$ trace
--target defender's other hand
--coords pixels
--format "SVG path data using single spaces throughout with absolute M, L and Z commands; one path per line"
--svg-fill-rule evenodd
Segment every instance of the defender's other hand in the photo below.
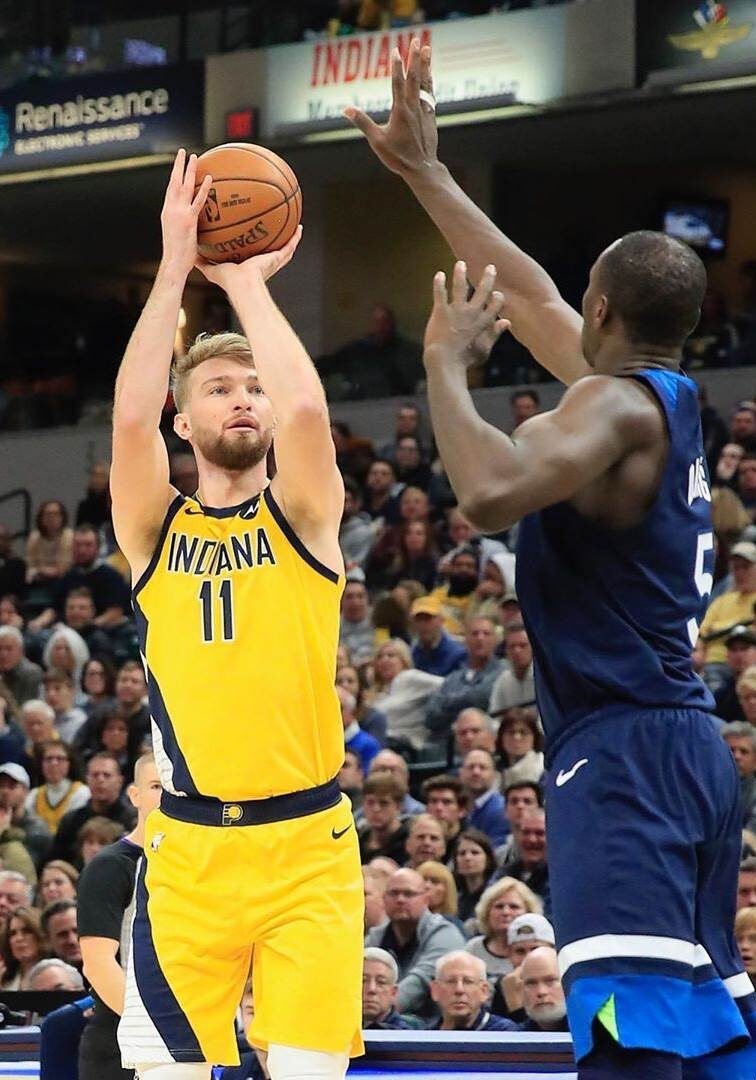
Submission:
M 466 368 L 485 360 L 498 337 L 511 326 L 509 321 L 499 317 L 504 301 L 503 295 L 493 289 L 496 278 L 495 266 L 487 265 L 477 287 L 469 299 L 466 266 L 465 262 L 456 262 L 454 269 L 450 302 L 447 292 L 446 275 L 441 271 L 434 276 L 434 305 L 426 328 L 424 340 L 424 361 L 427 366 L 437 360 L 444 362 L 455 362 Z
M 222 288 L 228 293 L 231 289 L 260 280 L 267 281 L 290 262 L 298 246 L 302 236 L 302 227 L 300 224 L 291 238 L 283 248 L 253 256 L 240 263 L 231 262 L 215 264 L 199 256 L 195 257 L 194 265 L 202 272 L 207 279 Z
M 193 154 L 187 159 L 185 149 L 180 149 L 176 156 L 167 188 L 161 215 L 161 223 L 163 243 L 163 262 L 187 276 L 193 267 L 197 257 L 197 222 L 199 214 L 205 203 L 212 181 L 210 176 L 205 177 L 196 195 L 194 196 L 197 156 Z
M 421 47 L 418 38 L 413 38 L 409 48 L 406 73 L 398 49 L 392 53 L 392 105 L 388 123 L 379 126 L 365 113 L 358 109 L 351 107 L 344 110 L 344 116 L 363 132 L 376 155 L 388 169 L 406 178 L 410 175 L 437 162 L 438 136 L 433 98 L 433 86 L 430 62 L 431 52 L 428 46 Z

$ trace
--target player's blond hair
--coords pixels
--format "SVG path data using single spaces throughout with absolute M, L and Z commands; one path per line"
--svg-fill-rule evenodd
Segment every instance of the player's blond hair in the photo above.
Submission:
M 176 358 L 172 366 L 170 383 L 176 408 L 179 412 L 183 411 L 187 401 L 189 376 L 199 365 L 208 360 L 219 357 L 227 358 L 247 367 L 254 369 L 254 357 L 248 340 L 242 335 L 232 332 L 211 335 L 204 333 L 199 334 L 185 355 Z

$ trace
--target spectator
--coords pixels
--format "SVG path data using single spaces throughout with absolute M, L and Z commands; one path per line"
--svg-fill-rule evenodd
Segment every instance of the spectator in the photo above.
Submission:
M 716 693 L 726 681 L 728 675 L 725 639 L 735 625 L 750 623 L 753 617 L 753 606 L 756 599 L 756 543 L 744 541 L 732 546 L 730 563 L 734 580 L 734 589 L 724 593 L 711 603 L 701 624 L 700 634 L 706 645 L 706 680 L 712 692 Z
M 62 860 L 51 860 L 45 866 L 40 876 L 38 888 L 39 900 L 39 907 L 44 908 L 55 901 L 63 899 L 76 900 L 79 876 L 79 872 L 70 864 Z
M 354 400 L 394 396 L 414 392 L 419 381 L 423 379 L 423 369 L 420 361 L 421 347 L 398 335 L 393 309 L 382 303 L 373 307 L 366 337 L 345 344 L 331 356 L 322 358 L 318 364 L 332 397 Z M 338 376 L 340 385 L 336 385 L 334 376 Z
M 372 659 L 375 647 L 375 631 L 370 618 L 370 608 L 367 589 L 363 581 L 348 579 L 345 585 L 341 606 L 340 643 L 346 646 L 354 663 L 358 665 Z
M 82 965 L 82 957 L 77 930 L 77 903 L 73 900 L 62 899 L 51 902 L 42 912 L 42 928 L 44 933 L 49 941 L 53 955 L 80 969 Z
M 722 294 L 712 289 L 707 289 L 703 299 L 699 323 L 685 344 L 683 353 L 686 370 L 704 367 L 730 367 L 730 357 L 738 342 L 738 336 L 734 324 L 728 319 L 725 301 Z
M 113 658 L 113 646 L 106 632 L 95 623 L 96 610 L 91 591 L 85 587 L 71 589 L 66 598 L 64 609 L 64 620 L 65 626 L 75 631 L 84 641 L 91 657 L 99 661 L 105 660 L 111 663 Z M 87 668 L 86 660 L 81 668 Z
M 377 692 L 372 705 L 386 716 L 388 741 L 396 746 L 417 750 L 423 749 L 428 741 L 427 713 L 432 696 L 443 682 L 442 678 L 414 670 L 412 666 L 411 652 L 407 644 L 398 638 L 392 638 L 382 644 L 376 652 L 374 663 L 375 684 Z
M 75 967 L 57 958 L 50 958 L 39 961 L 29 972 L 27 979 L 29 990 L 38 992 L 51 991 L 84 991 L 84 984 L 81 975 Z
M 501 785 L 505 789 L 517 781 L 539 782 L 544 772 L 543 737 L 535 707 L 515 707 L 508 710 L 503 714 L 496 740 L 496 756 L 501 772 Z
M 349 664 L 338 666 L 336 674 L 336 685 L 341 687 L 353 695 L 356 701 L 355 716 L 361 728 L 375 739 L 381 747 L 385 745 L 387 721 L 385 715 L 378 710 L 370 707 L 365 700 L 365 688 L 364 676 L 359 669 Z
M 81 691 L 81 676 L 83 668 L 89 657 L 89 649 L 81 636 L 74 630 L 66 626 L 61 626 L 52 632 L 43 651 L 43 665 L 46 670 L 54 669 L 66 672 L 71 676 L 77 696 L 75 704 L 80 705 L 83 701 L 83 695 Z
M 431 994 L 441 1013 L 441 1019 L 430 1026 L 437 1030 L 502 1031 L 513 1031 L 517 1029 L 513 1022 L 491 1013 L 487 1007 L 490 993 L 485 965 L 482 960 L 466 951 L 454 951 L 440 958 L 436 963 L 435 977 L 431 985 Z
M 199 481 L 196 460 L 192 451 L 173 451 L 169 457 L 170 484 L 182 494 L 188 497 L 194 497 L 197 491 Z
M 396 468 L 397 479 L 401 483 L 427 491 L 431 478 L 431 468 L 422 458 L 422 451 L 419 439 L 414 435 L 408 434 L 397 438 L 395 445 L 394 463 Z
M 502 669 L 502 661 L 495 657 L 496 637 L 496 626 L 490 618 L 472 618 L 468 626 L 465 639 L 468 654 L 467 663 L 447 676 L 442 685 L 428 702 L 426 722 L 436 741 L 446 746 L 453 723 L 460 711 L 466 708 L 475 707 L 485 710 L 488 706 L 493 687 Z
M 363 790 L 362 820 L 358 828 L 361 860 L 364 864 L 376 856 L 387 856 L 401 862 L 404 858 L 407 827 L 402 818 L 401 810 L 406 788 L 390 774 L 375 772 L 366 779 Z
M 41 744 L 40 749 L 43 782 L 37 787 L 33 787 L 26 798 L 26 810 L 32 817 L 43 823 L 49 829 L 51 836 L 55 834 L 61 818 L 70 810 L 79 810 L 90 796 L 89 788 L 79 780 L 72 777 L 73 761 L 69 745 L 62 740 L 49 740 Z
M 746 722 L 756 727 L 756 664 L 745 670 L 736 683 L 736 691 L 741 710 Z
M 73 532 L 69 526 L 67 510 L 60 501 L 51 500 L 41 504 L 37 513 L 35 527 L 28 537 L 26 551 L 27 583 L 47 584 L 61 578 L 72 564 Z
M 515 623 L 507 626 L 504 634 L 505 656 L 510 665 L 501 672 L 494 685 L 489 706 L 489 713 L 495 718 L 513 707 L 529 705 L 535 702 L 535 692 L 532 649 L 524 625 Z
M 462 763 L 459 775 L 464 785 L 469 809 L 467 814 L 466 827 L 481 830 L 493 845 L 499 845 L 504 842 L 510 830 L 505 814 L 504 798 L 499 790 L 499 779 L 492 754 L 488 750 L 476 749 L 468 752 Z
M 464 928 L 458 916 L 458 895 L 456 883 L 450 870 L 442 862 L 432 859 L 413 867 L 421 876 L 427 887 L 428 893 L 428 908 L 432 913 L 443 915 L 464 934 Z
M 49 828 L 44 822 L 28 811 L 26 803 L 29 796 L 31 783 L 28 773 L 22 766 L 15 763 L 7 762 L 0 765 L 0 814 L 4 811 L 9 813 L 11 826 L 22 833 L 22 841 L 32 858 L 36 869 L 39 870 L 48 856 L 52 842 L 52 834 Z
M 5 797 L 0 802 L 0 867 L 20 873 L 33 887 L 36 883 L 37 877 L 35 866 L 30 853 L 26 845 L 26 835 L 23 829 L 15 825 L 13 821 L 13 811 L 10 807 L 5 805 Z M 11 776 L 15 779 L 16 775 L 15 770 L 23 770 L 21 766 L 11 763 L 6 763 L 0 767 L 7 777 L 7 770 L 14 770 Z
M 750 627 L 742 624 L 734 627 L 726 637 L 726 661 L 728 672 L 723 683 L 715 694 L 716 715 L 727 722 L 740 721 L 745 719 L 737 694 L 737 681 L 747 668 L 756 665 L 756 635 Z
M 732 545 L 741 539 L 746 529 L 751 525 L 751 518 L 737 495 L 732 489 L 725 487 L 714 487 L 711 492 L 712 524 L 716 540 L 715 550 L 714 578 L 716 583 L 709 602 L 732 587 L 732 580 L 728 573 Z
M 387 880 L 387 876 L 377 871 L 372 865 L 362 866 L 365 901 L 365 932 L 384 921 L 386 917 L 385 908 L 383 899 Z
M 509 595 L 514 587 L 515 557 L 509 551 L 491 555 L 483 561 L 483 571 L 467 611 L 467 621 L 474 616 L 486 616 L 497 622 L 501 603 L 505 595 Z
M 49 956 L 39 912 L 30 907 L 20 907 L 10 917 L 0 933 L 0 966 L 2 970 L 2 979 L 0 989 L 8 991 L 28 989 L 28 976 L 38 961 Z
M 122 714 L 119 708 L 116 706 L 111 708 L 101 708 L 92 719 L 90 729 L 91 745 L 83 748 L 84 759 L 101 750 L 109 751 L 117 758 L 126 784 L 131 783 L 136 761 L 144 749 L 145 733 L 140 724 L 134 724 Z
M 740 910 L 747 907 L 752 907 L 756 906 L 756 857 L 751 856 L 741 862 L 739 873 L 737 900 L 737 909 Z
M 60 739 L 55 726 L 55 712 L 45 701 L 32 699 L 24 704 L 20 710 L 21 728 L 25 739 L 24 748 L 26 759 L 24 763 L 27 770 L 34 779 L 39 780 L 41 776 L 40 759 L 43 743 L 49 741 L 56 741 Z
M 496 849 L 495 853 L 501 874 L 505 874 L 509 865 L 520 859 L 520 832 L 522 821 L 529 811 L 543 806 L 543 793 L 538 783 L 525 780 L 514 782 L 504 787 L 505 805 L 505 814 L 512 830 L 511 834 L 505 843 Z
M 406 863 L 410 868 L 415 869 L 429 861 L 435 861 L 442 862 L 445 858 L 447 843 L 445 829 L 439 820 L 428 813 L 421 813 L 410 822 L 405 845 L 405 850 L 408 857 Z
M 0 523 L 0 597 L 12 596 L 21 599 L 25 594 L 27 569 L 25 560 L 14 555 L 12 533 L 7 525 Z
M 477 905 L 490 881 L 496 865 L 493 847 L 488 836 L 480 830 L 468 825 L 460 835 L 456 849 L 454 862 L 456 879 L 458 887 L 458 908 L 459 918 L 465 923 L 473 918 Z
M 378 452 L 378 457 L 394 463 L 397 444 L 404 436 L 414 436 L 416 440 L 420 441 L 421 414 L 418 406 L 411 402 L 404 402 L 398 407 L 396 415 L 394 438 L 380 446 Z
M 20 612 L 20 603 L 18 598 L 14 595 L 0 595 L 0 626 L 12 626 L 22 631 L 24 626 L 24 620 Z
M 7 918 L 19 909 L 32 906 L 32 888 L 26 877 L 20 872 L 7 869 L 0 869 L 0 927 L 5 925 Z
M 96 816 L 91 818 L 82 826 L 77 835 L 76 846 L 81 866 L 86 867 L 99 852 L 107 846 L 116 842 L 126 831 L 122 824 L 100 816 Z
M 479 560 L 476 550 L 470 546 L 465 546 L 454 551 L 448 563 L 447 584 L 438 587 L 430 594 L 440 601 L 444 618 L 444 627 L 451 634 L 459 637 L 463 634 L 467 613 L 478 584 Z
M 375 538 L 375 531 L 369 515 L 362 510 L 363 501 L 360 487 L 352 476 L 345 476 L 344 481 L 345 494 L 344 507 L 339 532 L 339 543 L 345 564 L 348 569 L 354 566 L 364 567 Z
M 756 511 L 756 454 L 751 450 L 747 450 L 738 466 L 737 492 L 742 504 L 749 514 L 753 522 Z
M 0 761 L 13 762 L 20 764 L 24 761 L 24 742 L 22 733 L 17 726 L 10 718 L 10 705 L 8 700 L 9 694 L 0 692 Z
M 453 723 L 452 728 L 454 735 L 454 757 L 455 763 L 461 761 L 471 749 L 482 749 L 491 752 L 495 749 L 495 742 L 492 719 L 481 709 L 472 707 L 461 710 Z
M 426 591 L 432 589 L 436 583 L 438 555 L 430 526 L 427 520 L 413 520 L 395 527 L 396 533 L 386 533 L 373 550 L 367 564 L 366 577 L 368 585 L 374 589 L 392 589 L 400 582 L 406 579 L 418 581 Z M 412 493 L 413 489 L 406 489 L 402 494 L 402 500 L 406 492 Z
M 462 513 L 456 505 L 449 510 L 447 522 L 449 543 L 444 549 L 449 553 L 440 565 L 443 571 L 447 573 L 452 559 L 460 550 L 469 548 L 476 556 L 476 560 L 483 564 L 493 555 L 507 552 L 506 546 L 499 541 L 481 535 L 467 518 Z
M 115 691 L 115 711 L 108 701 L 92 711 L 86 722 L 77 733 L 73 748 L 86 759 L 102 748 L 101 737 L 104 725 L 114 713 L 128 724 L 128 745 L 125 750 L 119 750 L 119 755 L 125 755 L 132 765 L 135 758 L 139 754 L 142 741 L 151 735 L 151 724 L 149 708 L 145 703 L 147 690 L 144 667 L 141 661 L 129 660 L 124 663 L 116 676 Z
M 71 675 L 64 671 L 52 668 L 44 676 L 44 686 L 45 700 L 55 713 L 55 725 L 56 731 L 60 738 L 69 743 L 73 743 L 77 734 L 86 722 L 86 715 L 80 707 L 74 705 L 75 697 L 75 687 Z
M 101 752 L 92 757 L 87 765 L 86 782 L 91 794 L 89 800 L 79 809 L 68 811 L 61 820 L 53 843 L 53 857 L 65 860 L 77 866 L 76 839 L 81 828 L 90 818 L 97 816 L 106 817 L 121 824 L 127 829 L 133 828 L 135 812 L 122 796 L 123 778 L 117 759 L 109 752 Z
M 131 607 L 127 586 L 117 571 L 98 558 L 99 540 L 96 532 L 89 524 L 76 527 L 73 540 L 73 565 L 60 579 L 53 603 L 34 619 L 30 625 L 36 630 L 52 625 L 58 616 L 57 612 L 64 612 L 67 598 L 71 591 L 84 587 L 90 589 L 96 609 L 95 624 L 104 629 L 116 628 L 121 624 Z
M 399 509 L 396 491 L 397 479 L 394 464 L 390 461 L 379 458 L 370 465 L 366 478 L 364 510 L 373 521 L 380 517 L 386 525 L 392 525 L 397 523 L 399 519 Z
M 430 913 L 427 903 L 427 887 L 418 873 L 410 869 L 399 869 L 389 880 L 384 899 L 388 920 L 369 931 L 366 938 L 366 945 L 381 947 L 393 953 L 397 960 L 400 978 L 398 986 L 397 1007 L 400 1012 L 427 1019 L 433 1018 L 435 1011 L 430 994 L 430 984 L 433 978 L 436 961 L 448 952 L 464 947 L 463 935 L 442 916 Z
M 514 969 L 509 957 L 508 928 L 516 917 L 528 913 L 540 914 L 542 910 L 541 900 L 523 883 L 511 877 L 505 877 L 486 888 L 476 908 L 476 919 L 481 933 L 468 942 L 466 949 L 484 962 L 491 991 L 495 989 L 500 978 Z
M 383 748 L 373 760 L 371 766 L 371 774 L 381 771 L 389 773 L 397 779 L 407 791 L 402 803 L 401 812 L 403 816 L 410 816 L 422 813 L 427 809 L 424 804 L 408 793 L 409 781 L 409 771 L 406 760 L 393 750 Z
M 415 641 L 412 647 L 412 659 L 416 669 L 433 675 L 445 677 L 464 665 L 467 658 L 467 651 L 463 645 L 455 640 L 444 630 L 441 601 L 436 596 L 424 596 L 414 601 L 410 610 Z
M 109 488 L 109 465 L 103 461 L 93 464 L 90 470 L 87 490 L 85 498 L 78 504 L 76 516 L 76 526 L 87 524 L 98 530 L 112 524 L 111 509 L 111 502 Z
M 398 990 L 399 969 L 393 955 L 384 949 L 372 947 L 365 949 L 364 958 L 362 990 L 363 1010 L 363 1030 L 389 1030 L 406 1029 L 410 1026 L 397 1011 L 395 1006 Z
M 519 1025 L 519 1030 L 544 1032 L 569 1030 L 567 1018 L 565 995 L 561 983 L 556 950 L 549 946 L 538 946 L 526 955 L 520 969 L 522 1004 L 527 1019 Z
M 362 792 L 365 778 L 360 755 L 356 751 L 346 748 L 344 762 L 337 777 L 339 790 L 349 797 L 353 814 L 360 810 L 362 803 Z
M 82 670 L 81 683 L 85 698 L 83 706 L 88 718 L 98 709 L 108 707 L 114 703 L 116 673 L 111 663 L 106 659 L 93 657 L 84 666 Z
M 533 913 L 519 916 L 513 920 L 508 929 L 509 957 L 514 969 L 500 979 L 492 1006 L 494 1011 L 520 1019 L 523 1012 L 521 966 L 529 953 L 542 946 L 555 947 L 555 938 L 553 928 L 549 921 L 541 915 Z
M 350 692 L 337 685 L 336 690 L 340 703 L 346 750 L 356 752 L 360 758 L 363 774 L 368 771 L 372 760 L 381 748 L 377 740 L 361 729 L 355 715 L 356 699 Z
M 715 465 L 722 447 L 728 440 L 728 433 L 727 426 L 715 408 L 709 404 L 707 388 L 699 383 L 698 394 L 703 442 L 704 449 L 710 474 L 714 475 Z
M 378 596 L 373 606 L 371 620 L 376 632 L 376 640 L 382 642 L 390 638 L 398 638 L 409 643 L 409 619 L 407 610 L 400 600 L 395 597 L 392 592 L 386 592 Z
M 744 455 L 745 451 L 739 443 L 733 442 L 726 442 L 719 453 L 714 472 L 712 487 L 715 490 L 722 486 L 728 487 L 734 491 L 737 485 L 737 479 L 738 467 Z
M 505 594 L 502 598 L 499 604 L 498 615 L 498 620 L 504 631 L 511 625 L 517 623 L 522 623 L 522 617 L 519 601 L 515 592 L 512 591 Z M 503 656 L 504 652 L 504 642 L 503 640 L 496 653 Z
M 745 970 L 756 990 L 756 907 L 746 907 L 738 911 L 735 920 L 735 937 Z
M 534 893 L 540 897 L 544 905 L 544 910 L 548 913 L 550 904 L 546 841 L 545 813 L 542 808 L 527 811 L 523 816 L 520 824 L 518 843 L 520 851 L 520 857 L 508 866 L 508 874 L 526 884 Z
M 20 707 L 29 700 L 39 698 L 43 675 L 42 669 L 25 657 L 23 636 L 17 628 L 3 625 L 0 629 L 0 677 Z
M 423 783 L 422 794 L 427 806 L 427 812 L 442 824 L 446 836 L 447 846 L 445 856 L 447 862 L 451 862 L 455 849 L 457 838 L 460 834 L 467 811 L 467 799 L 462 781 L 458 777 L 442 774 L 430 778 Z
M 510 403 L 513 419 L 513 431 L 531 417 L 540 413 L 540 397 L 536 390 L 532 389 L 514 390 L 510 396 Z

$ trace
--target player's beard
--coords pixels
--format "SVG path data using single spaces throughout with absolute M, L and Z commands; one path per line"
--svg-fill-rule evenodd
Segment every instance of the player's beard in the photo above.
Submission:
M 207 461 L 219 468 L 232 472 L 240 472 L 252 468 L 265 458 L 271 446 L 273 433 L 271 428 L 259 431 L 250 428 L 245 430 L 245 434 L 241 436 L 224 432 L 212 435 L 201 430 L 194 430 L 194 440 L 198 450 Z

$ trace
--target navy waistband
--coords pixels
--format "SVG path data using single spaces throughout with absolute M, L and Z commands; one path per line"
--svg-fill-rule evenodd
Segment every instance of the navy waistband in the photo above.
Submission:
M 234 802 L 225 802 L 207 797 L 177 796 L 165 791 L 161 794 L 160 809 L 166 816 L 190 823 L 213 826 L 241 826 L 267 824 L 310 815 L 335 806 L 341 800 L 341 792 L 335 779 L 310 789 L 263 799 Z

